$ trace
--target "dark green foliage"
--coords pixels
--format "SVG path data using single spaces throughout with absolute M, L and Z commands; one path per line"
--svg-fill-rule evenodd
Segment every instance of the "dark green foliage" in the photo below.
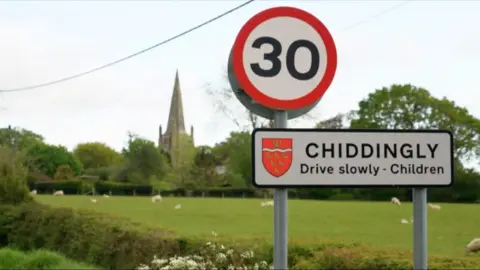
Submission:
M 82 143 L 77 145 L 73 151 L 74 155 L 80 160 L 84 167 L 84 169 L 97 169 L 103 167 L 107 167 L 119 164 L 122 160 L 121 154 L 117 152 L 112 148 L 103 143 L 97 142 L 90 142 L 86 143 Z
M 23 163 L 23 158 L 21 154 L 17 153 L 6 147 L 0 146 L 0 204 L 16 204 L 33 200 L 32 199 L 27 185 L 27 176 L 28 172 Z
M 36 182 L 34 186 L 38 193 L 43 194 L 52 194 L 56 191 L 61 190 L 63 190 L 64 194 L 79 194 L 83 193 L 84 190 L 83 185 L 83 181 L 73 180 L 75 181 L 62 181 L 40 182 Z
M 61 253 L 72 259 L 104 267 L 108 269 L 134 269 L 141 263 L 150 262 L 154 254 L 160 254 L 164 256 L 171 256 L 184 253 L 188 250 L 198 250 L 205 245 L 183 239 L 175 239 L 170 232 L 144 229 L 136 229 L 133 224 L 123 219 L 82 211 L 64 208 L 52 208 L 37 204 L 26 204 L 18 207 L 0 206 L 0 240 L 2 245 L 10 244 L 22 250 L 32 250 L 42 248 Z
M 8 147 L 12 149 L 19 150 L 23 150 L 27 149 L 33 145 L 39 143 L 41 143 L 45 140 L 42 136 L 31 131 L 25 129 L 6 127 L 8 128 L 0 128 L 0 145 Z
M 29 159 L 29 167 L 33 169 L 37 169 L 41 172 L 52 178 L 54 178 L 56 172 L 58 167 L 62 165 L 68 165 L 72 170 L 74 175 L 78 175 L 82 170 L 82 165 L 80 161 L 71 153 L 63 146 L 58 146 L 50 145 L 42 143 L 37 143 L 30 147 L 27 152 Z
M 96 192 L 100 194 L 104 194 L 121 195 L 144 195 L 148 196 L 153 194 L 153 189 L 151 185 L 133 184 L 126 183 L 110 182 L 96 182 L 95 185 Z
M 132 134 L 129 134 L 129 139 L 127 147 L 122 150 L 122 154 L 125 159 L 125 163 L 122 168 L 115 177 L 115 180 L 122 182 L 127 182 L 139 184 L 148 184 L 150 179 L 154 178 L 157 179 L 162 179 L 166 174 L 168 163 L 165 155 L 162 154 L 161 150 L 157 148 L 153 142 L 136 136 Z
M 98 177 L 99 180 L 106 181 L 110 179 L 113 175 L 114 171 L 115 173 L 116 168 L 112 167 L 99 167 L 101 168 L 96 168 L 86 169 L 84 173 L 85 175 Z

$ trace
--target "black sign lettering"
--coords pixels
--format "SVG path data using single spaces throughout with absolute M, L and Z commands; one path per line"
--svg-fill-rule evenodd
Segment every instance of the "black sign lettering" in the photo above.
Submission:
M 315 44 L 307 40 L 300 39 L 293 42 L 288 48 L 286 54 L 286 66 L 289 74 L 295 79 L 303 81 L 312 79 L 318 72 L 320 65 L 320 54 L 318 49 Z M 273 66 L 269 69 L 262 69 L 258 63 L 249 64 L 252 70 L 256 75 L 263 77 L 274 77 L 280 73 L 282 64 L 279 57 L 283 49 L 281 44 L 276 38 L 265 36 L 257 38 L 252 44 L 252 48 L 260 49 L 262 45 L 267 44 L 271 45 L 274 49 L 269 53 L 265 53 L 263 59 L 271 62 Z M 311 61 L 310 68 L 305 72 L 299 72 L 295 65 L 295 59 L 298 49 L 302 47 L 308 49 L 311 55 Z

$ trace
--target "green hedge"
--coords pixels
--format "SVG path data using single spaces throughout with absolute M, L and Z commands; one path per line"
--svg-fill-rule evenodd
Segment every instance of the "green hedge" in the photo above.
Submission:
M 46 182 L 36 182 L 34 186 L 34 189 L 36 189 L 38 193 L 45 194 L 51 194 L 58 190 L 63 190 L 64 194 L 81 194 L 83 190 L 83 181 L 50 181 Z
M 95 185 L 96 192 L 100 194 L 104 194 L 123 195 L 132 195 L 149 196 L 153 194 L 153 187 L 150 185 L 143 185 L 123 183 L 113 182 L 96 182 Z
M 22 250 L 33 250 L 42 248 L 61 253 L 72 259 L 112 269 L 134 269 L 141 263 L 150 262 L 154 254 L 170 256 L 177 254 L 183 254 L 191 248 L 203 248 L 204 244 L 179 238 L 174 238 L 170 232 L 135 228 L 133 224 L 123 219 L 82 211 L 77 211 L 67 208 L 51 208 L 47 206 L 32 203 L 16 207 L 0 205 L 0 245 L 5 246 L 9 245 Z

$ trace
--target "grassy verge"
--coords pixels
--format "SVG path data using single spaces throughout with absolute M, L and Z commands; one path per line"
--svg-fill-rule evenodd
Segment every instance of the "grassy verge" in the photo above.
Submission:
M 16 250 L 8 248 L 2 248 L 0 251 L 0 269 L 37 269 L 42 270 L 59 269 L 72 270 L 76 269 L 89 270 L 94 268 L 86 264 L 75 262 L 59 254 L 49 251 L 43 250 L 39 250 L 26 253 Z

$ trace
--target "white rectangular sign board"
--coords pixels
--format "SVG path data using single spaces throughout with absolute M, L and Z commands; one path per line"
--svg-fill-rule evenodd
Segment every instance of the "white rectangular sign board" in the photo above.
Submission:
M 453 137 L 449 131 L 435 130 L 356 130 L 352 129 L 338 130 L 312 129 L 254 129 L 252 138 L 253 184 L 258 187 L 300 187 L 311 186 L 366 187 L 370 186 L 439 187 L 452 185 L 454 180 L 453 159 Z

